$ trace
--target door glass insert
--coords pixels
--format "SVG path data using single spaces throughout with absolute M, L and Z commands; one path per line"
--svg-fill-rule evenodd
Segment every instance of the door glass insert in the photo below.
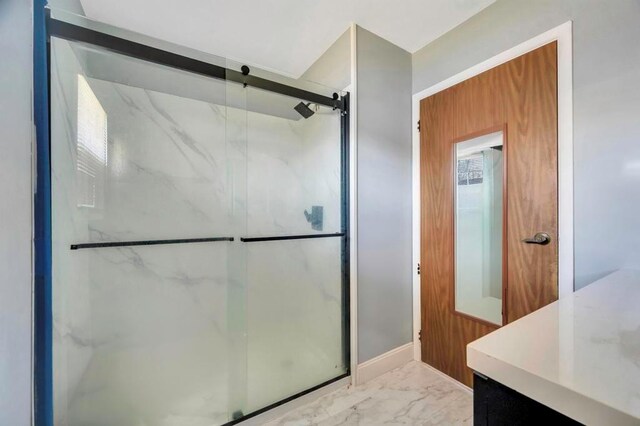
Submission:
M 503 150 L 503 132 L 500 131 L 460 142 L 455 144 L 456 161 L 455 168 L 455 311 L 502 326 L 503 256 L 503 181 L 504 173 Z

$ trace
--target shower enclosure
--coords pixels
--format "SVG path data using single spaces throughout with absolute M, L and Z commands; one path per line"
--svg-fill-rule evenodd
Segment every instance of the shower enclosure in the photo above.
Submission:
M 52 386 L 53 422 L 57 425 L 203 425 L 232 424 L 349 374 L 347 166 L 348 94 L 336 95 L 333 90 L 313 91 L 256 77 L 248 70 L 166 50 L 99 28 L 52 18 L 48 20 L 50 59 L 50 120 L 52 333 Z

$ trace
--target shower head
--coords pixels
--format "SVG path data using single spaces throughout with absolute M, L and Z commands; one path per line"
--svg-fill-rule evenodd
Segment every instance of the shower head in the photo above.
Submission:
M 301 102 L 294 107 L 294 108 L 303 118 L 307 119 L 312 116 L 315 112 L 310 108 L 309 107 L 310 103 L 305 104 L 304 102 Z

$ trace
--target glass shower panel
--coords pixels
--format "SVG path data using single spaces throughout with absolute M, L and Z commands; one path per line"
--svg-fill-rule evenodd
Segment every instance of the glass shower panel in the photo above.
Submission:
M 286 96 L 249 87 L 247 100 L 249 112 L 248 119 L 247 232 L 251 237 L 261 236 L 288 235 L 341 232 L 341 157 L 340 112 L 329 107 L 319 105 Z M 302 114 L 311 114 L 306 119 Z M 329 88 L 323 92 L 332 93 Z
M 248 383 L 247 372 L 247 291 L 246 268 L 247 247 L 236 237 L 229 247 L 228 268 L 229 274 L 227 301 L 227 317 L 228 333 L 227 350 L 229 361 L 227 379 L 229 420 L 234 420 L 247 414 L 247 389 Z M 227 107 L 226 112 L 227 162 L 229 166 L 231 211 L 232 222 L 229 230 L 235 237 L 246 235 L 247 229 L 247 148 L 247 123 L 248 117 L 246 88 L 234 82 L 225 82 Z M 225 65 L 228 69 L 236 65 L 228 60 Z
M 331 108 L 119 54 L 115 51 L 51 36 L 51 126 L 54 421 L 56 425 L 221 425 L 348 373 L 346 212 L 343 205 L 341 111 Z M 221 61 L 226 68 L 239 69 L 239 65 Z
M 456 162 L 455 187 L 455 311 L 495 324 L 502 325 L 503 259 L 503 179 L 504 175 L 503 154 L 503 132 L 502 131 L 455 143 Z
M 51 124 L 54 359 L 54 416 L 56 425 L 97 425 L 222 424 L 232 417 L 228 375 L 235 360 L 230 353 L 229 321 L 232 241 L 210 241 L 188 243 L 183 240 L 232 236 L 237 223 L 233 191 L 238 189 L 227 159 L 232 151 L 227 135 L 226 83 L 165 67 L 93 47 L 51 37 Z
M 107 51 L 53 38 L 52 61 L 52 91 L 60 97 L 52 107 L 65 108 L 67 129 L 61 129 L 53 149 L 60 148 L 63 141 L 68 152 L 67 161 L 74 163 L 73 190 L 74 200 L 69 200 L 88 223 L 88 242 L 202 237 L 204 229 L 209 235 L 225 233 L 231 224 L 228 202 L 226 127 L 225 111 L 226 83 L 119 55 Z
M 247 408 L 250 412 L 288 397 L 345 374 L 348 368 L 345 356 L 345 327 L 343 283 L 343 251 L 345 238 L 340 236 L 326 236 L 322 238 L 307 238 L 311 235 L 334 234 L 342 232 L 340 111 L 258 89 L 248 88 L 247 181 L 247 237 L 258 240 L 246 240 L 247 253 L 246 274 L 247 283 L 248 381 Z M 270 240 L 273 237 L 291 237 L 300 239 Z
M 247 266 L 248 294 L 248 411 L 253 411 L 345 374 L 348 366 L 344 357 L 344 330 L 341 256 L 342 240 L 338 238 L 248 242 Z

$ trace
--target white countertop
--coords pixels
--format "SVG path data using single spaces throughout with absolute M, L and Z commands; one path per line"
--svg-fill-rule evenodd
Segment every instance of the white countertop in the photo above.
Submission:
M 574 293 L 467 345 L 467 363 L 470 368 L 501 383 L 578 421 L 590 425 L 640 425 L 640 271 L 620 270 Z

